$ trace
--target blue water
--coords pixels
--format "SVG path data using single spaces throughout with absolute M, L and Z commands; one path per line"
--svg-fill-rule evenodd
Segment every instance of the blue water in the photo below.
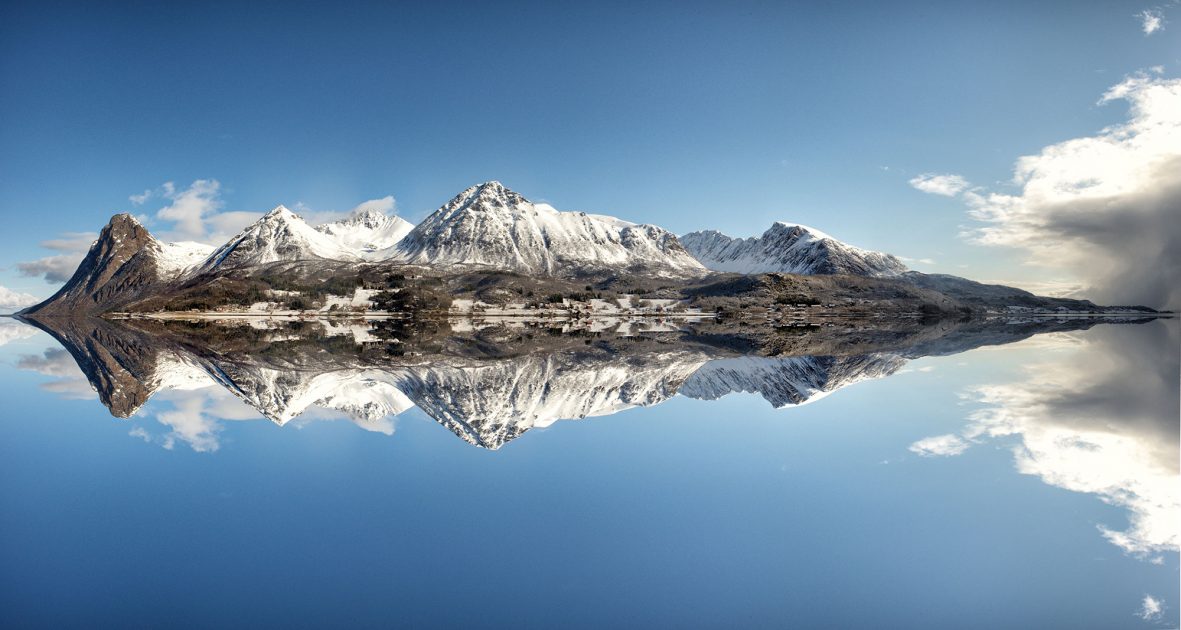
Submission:
M 732 394 L 714 402 L 675 397 L 662 404 L 532 430 L 496 451 L 475 448 L 414 408 L 391 420 L 391 436 L 338 419 L 300 419 L 278 427 L 218 388 L 160 393 L 130 419 L 112 418 L 50 336 L 32 331 L 0 347 L 4 410 L 0 424 L 0 625 L 7 627 L 638 627 L 1119 628 L 1177 627 L 1179 606 L 1176 321 L 1109 327 L 911 362 L 894 376 L 859 382 L 805 406 L 775 409 L 755 394 Z M 918 454 L 911 445 L 933 436 L 950 436 L 956 454 Z M 200 430 L 167 424 L 171 411 L 199 409 Z

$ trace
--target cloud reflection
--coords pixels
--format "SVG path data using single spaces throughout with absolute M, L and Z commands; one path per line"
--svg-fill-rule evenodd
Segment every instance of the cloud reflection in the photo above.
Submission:
M 1027 378 L 1020 381 L 974 388 L 969 394 L 986 406 L 970 415 L 970 422 L 960 435 L 935 436 L 914 442 L 909 449 L 924 455 L 958 456 L 973 443 L 1007 437 L 1019 439 L 1013 450 L 1017 471 L 1041 478 L 1045 483 L 1076 492 L 1095 494 L 1105 502 L 1128 510 L 1128 526 L 1099 525 L 1099 530 L 1111 542 L 1131 554 L 1144 557 L 1181 548 L 1181 494 L 1178 440 L 1179 372 L 1177 324 L 1161 320 L 1138 328 L 1102 327 L 1089 332 L 1086 345 L 1075 345 L 1047 355 L 1051 360 L 1027 367 Z

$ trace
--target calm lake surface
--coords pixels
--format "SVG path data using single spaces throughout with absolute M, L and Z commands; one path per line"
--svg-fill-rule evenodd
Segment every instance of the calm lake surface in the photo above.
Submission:
M 404 360 L 396 367 L 372 365 L 347 348 L 371 343 L 363 331 L 293 355 L 169 341 L 166 359 L 137 356 L 117 333 L 77 343 L 99 363 L 82 366 L 58 338 L 15 320 L 0 318 L 0 379 L 4 403 L 0 434 L 0 625 L 7 627 L 389 627 L 621 627 L 1176 628 L 1178 621 L 1181 479 L 1178 468 L 1178 321 L 1164 320 L 1053 332 L 958 352 L 886 353 L 840 358 L 720 356 L 702 345 L 599 350 L 588 336 L 581 351 L 532 351 L 499 359 Z

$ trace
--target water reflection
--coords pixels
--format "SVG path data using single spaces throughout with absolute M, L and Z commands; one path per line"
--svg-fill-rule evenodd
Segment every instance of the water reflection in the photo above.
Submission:
M 155 414 L 158 425 L 136 424 L 130 435 L 171 449 L 182 443 L 199 452 L 218 451 L 224 422 L 266 418 L 278 424 L 345 419 L 370 432 L 393 435 L 399 415 L 414 407 L 471 445 L 497 450 L 529 431 L 563 420 L 591 418 L 663 403 L 675 396 L 711 401 L 738 392 L 756 394 L 776 408 L 806 405 L 852 384 L 904 372 L 910 360 L 1031 339 L 1045 357 L 1020 381 L 978 385 L 964 394 L 980 405 L 959 431 L 915 440 L 909 450 L 926 457 L 955 457 L 982 443 L 1000 441 L 1011 446 L 1017 470 L 1069 491 L 1093 494 L 1129 513 L 1127 527 L 1099 525 L 1102 535 L 1128 553 L 1159 562 L 1161 552 L 1178 550 L 1181 527 L 1181 493 L 1178 489 L 1178 353 L 1160 350 L 1178 347 L 1177 326 L 1154 323 L 1148 326 L 1103 325 L 1083 337 L 1079 332 L 1097 323 L 1086 319 L 1030 320 L 898 325 L 874 329 L 833 327 L 732 330 L 718 323 L 614 327 L 528 323 L 425 322 L 68 320 L 32 322 L 54 336 L 63 346 L 19 358 L 18 367 L 54 377 L 44 388 L 67 398 L 97 397 L 116 417 L 135 416 L 149 399 L 158 398 L 170 407 Z
M 978 386 L 966 393 L 985 406 L 971 415 L 968 423 L 959 433 L 928 437 L 910 445 L 913 452 L 931 456 L 957 456 L 977 444 L 1000 440 L 1011 444 L 1017 471 L 1036 476 L 1048 484 L 1077 492 L 1096 494 L 1106 502 L 1128 509 L 1130 523 L 1122 529 L 1098 525 L 1105 538 L 1129 552 L 1159 560 L 1158 552 L 1176 550 L 1181 546 L 1181 492 L 1179 488 L 1179 391 L 1178 326 L 1153 325 L 1134 330 L 1118 327 L 1103 327 L 1089 333 L 1085 342 L 1079 336 L 1061 336 L 1045 346 L 1045 360 L 1025 368 L 1026 378 L 1018 381 Z

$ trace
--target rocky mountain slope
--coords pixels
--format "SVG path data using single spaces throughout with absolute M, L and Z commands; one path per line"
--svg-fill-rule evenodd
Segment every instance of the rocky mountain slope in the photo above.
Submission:
M 196 243 L 182 243 L 168 244 L 159 242 L 130 214 L 117 214 L 105 226 L 70 279 L 49 299 L 22 312 L 44 316 L 81 316 L 108 311 L 150 294 L 154 290 L 187 274 L 212 249 Z

